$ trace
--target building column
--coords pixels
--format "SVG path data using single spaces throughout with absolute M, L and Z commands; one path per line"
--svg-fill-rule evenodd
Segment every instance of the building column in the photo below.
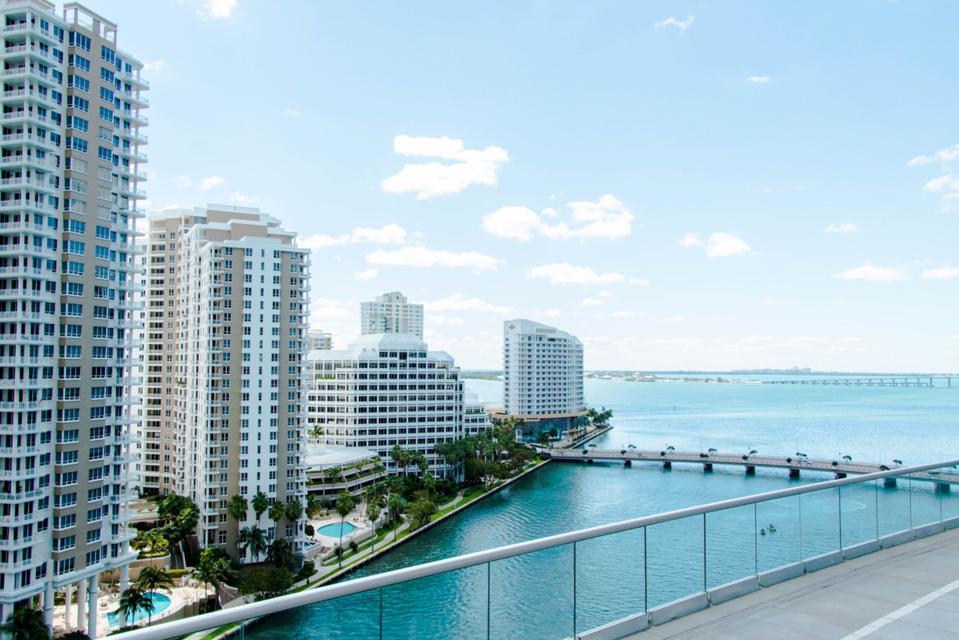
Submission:
M 129 566 L 130 565 L 126 564 L 121 567 L 120 572 L 120 576 L 119 587 L 121 592 L 126 590 L 130 587 Z
M 79 582 L 76 612 L 77 629 L 81 631 L 86 631 L 86 627 L 84 623 L 84 619 L 87 597 L 87 583 L 83 580 Z
M 52 580 L 48 578 L 46 584 L 45 591 L 42 598 L 43 606 L 44 621 L 52 637 L 53 633 L 53 619 L 55 598 Z
M 71 612 L 73 597 L 73 583 L 66 585 L 65 590 L 65 610 L 64 614 L 66 631 L 72 631 Z
M 91 639 L 95 639 L 97 635 L 98 614 L 99 572 L 88 578 L 89 582 L 88 617 L 87 634 Z

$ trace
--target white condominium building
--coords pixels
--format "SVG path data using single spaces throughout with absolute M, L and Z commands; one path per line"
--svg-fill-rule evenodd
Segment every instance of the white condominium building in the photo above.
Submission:
M 583 384 L 583 344 L 574 336 L 553 327 L 524 319 L 504 321 L 504 383 L 503 387 L 505 412 L 509 415 L 527 421 L 525 436 L 534 436 L 543 430 L 556 429 L 559 435 L 571 427 L 585 414 Z
M 96 637 L 100 573 L 115 570 L 123 587 L 128 583 L 128 565 L 137 555 L 130 552 L 127 503 L 130 474 L 132 360 L 134 314 L 136 199 L 145 197 L 139 189 L 141 154 L 145 82 L 140 77 L 141 63 L 117 48 L 117 25 L 71 1 L 58 16 L 52 3 L 41 0 L 0 0 L 0 18 L 3 26 L 0 161 L 0 417 L 0 619 L 6 622 L 16 603 L 39 595 L 47 625 L 52 625 L 55 590 L 65 591 L 69 603 L 66 623 Z
M 310 330 L 308 333 L 308 351 L 319 350 L 328 350 L 332 349 L 332 335 L 328 332 L 320 330 Z
M 380 456 L 391 473 L 404 472 L 391 461 L 390 450 L 396 445 L 426 455 L 431 473 L 440 478 L 453 477 L 455 471 L 433 452 L 434 444 L 463 438 L 464 391 L 454 359 L 445 352 L 429 351 L 425 342 L 413 334 L 386 334 L 363 335 L 345 350 L 313 351 L 308 357 L 309 419 L 311 426 L 320 425 L 326 443 L 371 449 Z
M 490 428 L 492 424 L 490 416 L 486 409 L 485 405 L 481 402 L 476 394 L 468 392 L 464 394 L 464 435 L 469 436 L 473 436 L 483 432 Z
M 361 334 L 400 333 L 406 333 L 413 334 L 422 339 L 423 335 L 423 305 L 408 303 L 407 298 L 400 292 L 391 292 L 379 296 L 373 301 L 361 302 Z
M 200 508 L 199 538 L 201 546 L 219 546 L 234 554 L 240 529 L 256 523 L 252 508 L 239 524 L 226 513 L 229 499 L 236 494 L 251 499 L 259 490 L 276 501 L 304 500 L 306 477 L 302 451 L 305 441 L 305 395 L 304 362 L 309 304 L 309 250 L 296 247 L 294 233 L 283 230 L 278 220 L 255 209 L 211 204 L 205 208 L 164 211 L 149 217 L 145 406 L 142 436 L 144 491 L 163 494 L 172 492 L 192 498 Z M 279 531 L 268 530 L 268 534 L 301 540 L 302 522 L 284 522 Z

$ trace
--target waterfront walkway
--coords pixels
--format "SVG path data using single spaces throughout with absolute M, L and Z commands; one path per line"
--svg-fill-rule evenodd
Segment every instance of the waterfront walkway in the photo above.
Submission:
M 775 585 L 631 636 L 635 640 L 708 638 L 712 640 L 752 639 L 855 640 L 882 640 L 911 638 L 959 640 L 959 529 L 942 533 L 871 554 Z

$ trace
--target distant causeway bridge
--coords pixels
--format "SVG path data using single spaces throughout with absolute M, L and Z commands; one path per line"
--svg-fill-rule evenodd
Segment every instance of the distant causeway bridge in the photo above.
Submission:
M 952 388 L 954 377 L 959 388 L 959 376 L 945 375 L 930 375 L 923 376 L 911 375 L 906 376 L 899 375 L 895 376 L 844 377 L 840 378 L 807 378 L 798 376 L 792 379 L 766 380 L 762 384 L 799 385 L 842 386 L 900 387 Z
M 843 478 L 850 474 L 858 475 L 898 468 L 899 464 L 890 465 L 859 463 L 848 459 L 836 460 L 812 459 L 805 456 L 787 457 L 724 453 L 712 451 L 707 453 L 669 450 L 642 450 L 634 448 L 618 449 L 601 449 L 586 446 L 574 449 L 555 449 L 542 452 L 555 461 L 588 463 L 601 462 L 621 462 L 628 466 L 638 463 L 655 463 L 669 470 L 674 463 L 699 464 L 707 472 L 713 471 L 714 465 L 737 466 L 742 467 L 747 475 L 754 475 L 757 468 L 786 469 L 790 478 L 799 478 L 801 470 L 832 473 L 837 478 Z M 959 485 L 959 471 L 950 473 L 926 472 L 912 474 L 913 479 L 934 482 L 938 491 L 949 492 L 952 485 Z M 896 486 L 896 478 L 891 477 L 884 480 L 886 486 Z

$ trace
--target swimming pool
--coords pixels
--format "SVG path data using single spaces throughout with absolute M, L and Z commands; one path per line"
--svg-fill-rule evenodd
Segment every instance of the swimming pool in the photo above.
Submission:
M 142 620 L 146 619 L 150 616 L 155 616 L 169 608 L 171 601 L 170 597 L 161 593 L 151 591 L 145 594 L 150 600 L 152 604 L 152 609 L 149 615 L 146 611 L 140 610 L 136 611 L 135 614 L 128 614 L 124 622 L 124 626 L 131 626 Z M 117 627 L 121 626 L 121 616 L 119 610 L 107 612 L 108 623 L 113 627 Z
M 316 534 L 337 538 L 341 535 L 348 535 L 358 528 L 351 523 L 345 522 L 343 523 L 334 523 L 325 525 L 316 529 Z

